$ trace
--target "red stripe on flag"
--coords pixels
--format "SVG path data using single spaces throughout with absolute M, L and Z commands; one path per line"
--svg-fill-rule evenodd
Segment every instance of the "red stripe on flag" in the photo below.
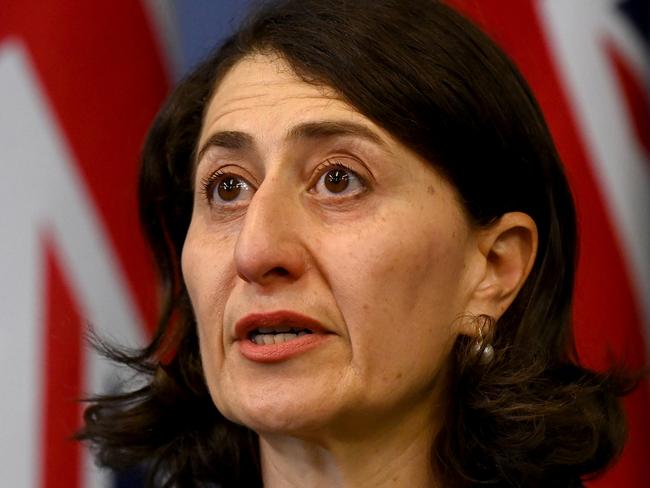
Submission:
M 137 231 L 139 227 L 136 196 L 136 181 L 139 151 L 147 129 L 168 89 L 168 81 L 149 21 L 139 1 L 91 2 L 83 0 L 42 0 L 36 3 L 16 0 L 4 0 L 0 16 L 0 43 L 11 36 L 26 45 L 44 91 L 71 152 L 110 238 L 109 244 L 119 259 L 116 264 L 128 281 L 125 285 L 148 324 L 153 325 L 157 299 L 152 268 L 144 242 Z M 80 482 L 80 448 L 66 439 L 78 425 L 79 407 L 69 402 L 82 395 L 81 322 L 71 291 L 64 283 L 65 270 L 59 267 L 50 251 L 47 260 L 50 279 L 45 299 L 48 307 L 47 331 L 45 351 L 47 367 L 43 411 L 45 421 L 43 445 L 44 465 L 42 480 L 46 487 L 62 486 L 77 488 Z
M 139 1 L 90 2 L 83 0 L 41 0 L 37 4 L 15 0 L 4 1 L 0 18 L 0 42 L 4 36 L 14 36 L 26 43 L 43 87 L 82 174 L 106 225 L 120 261 L 119 265 L 129 281 L 131 294 L 149 323 L 153 325 L 157 301 L 153 273 L 148 251 L 139 233 L 136 193 L 139 152 L 149 124 L 167 93 L 169 84 L 160 53 L 148 18 Z
M 503 1 L 499 0 L 447 0 L 483 26 L 514 60 L 531 86 L 541 106 L 566 170 L 577 204 L 581 245 L 574 304 L 575 335 L 580 356 L 586 365 L 598 369 L 608 367 L 613 355 L 633 367 L 642 367 L 645 353 L 640 307 L 635 301 L 632 285 L 615 231 L 601 191 L 596 181 L 583 138 L 552 58 L 535 6 L 536 0 Z M 637 486 L 647 478 L 646 461 L 650 453 L 650 401 L 645 383 L 635 394 L 625 400 L 630 426 L 630 438 L 622 458 L 603 478 L 589 483 L 591 487 Z
M 43 410 L 43 463 L 41 474 L 41 488 L 76 488 L 80 487 L 81 473 L 81 445 L 69 438 L 80 426 L 81 407 L 78 401 L 82 383 L 82 355 L 83 327 L 78 306 L 51 244 L 47 241 L 44 246 L 46 268 L 45 272 L 44 301 L 45 307 L 44 361 L 45 375 Z

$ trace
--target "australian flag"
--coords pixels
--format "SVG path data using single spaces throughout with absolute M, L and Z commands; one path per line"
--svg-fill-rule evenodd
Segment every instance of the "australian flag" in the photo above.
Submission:
M 84 331 L 88 322 L 102 335 L 130 345 L 145 344 L 155 320 L 157 299 L 148 252 L 137 230 L 136 180 L 140 147 L 152 118 L 177 79 L 231 30 L 248 2 L 231 0 L 215 2 L 159 0 L 92 2 L 79 0 L 3 0 L 0 10 L 0 348 L 0 485 L 14 488 L 78 488 L 142 486 L 141 473 L 116 474 L 96 468 L 88 451 L 69 439 L 81 423 L 80 397 L 119 387 L 119 373 L 84 346 Z M 581 248 L 575 306 L 575 330 L 581 360 L 593 368 L 604 368 L 613 356 L 635 368 L 647 363 L 650 340 L 650 53 L 649 41 L 650 3 L 646 0 L 447 0 L 483 27 L 511 56 L 530 83 L 542 107 L 575 193 L 580 223 Z M 650 401 L 646 383 L 625 401 L 630 427 L 629 443 L 619 462 L 601 478 L 587 483 L 594 488 L 642 487 L 647 485 L 650 450 Z

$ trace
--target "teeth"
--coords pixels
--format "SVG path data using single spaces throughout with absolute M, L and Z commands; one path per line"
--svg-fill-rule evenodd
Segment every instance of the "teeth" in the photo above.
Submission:
M 280 344 L 308 334 L 314 333 L 308 329 L 300 329 L 289 327 L 281 326 L 279 327 L 266 328 L 261 327 L 253 331 L 249 336 L 252 341 L 257 344 L 264 345 Z
M 297 334 L 293 333 L 276 333 L 278 334 L 266 333 L 254 334 L 252 337 L 252 341 L 257 344 L 261 345 L 265 345 L 280 344 L 294 339 L 299 336 L 305 335 L 307 332 L 302 332 Z

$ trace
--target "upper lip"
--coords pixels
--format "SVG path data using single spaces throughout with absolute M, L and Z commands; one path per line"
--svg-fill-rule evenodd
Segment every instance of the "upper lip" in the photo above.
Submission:
M 283 310 L 279 311 L 260 313 L 252 313 L 243 317 L 236 322 L 234 331 L 236 340 L 241 340 L 246 339 L 253 330 L 260 328 L 287 327 L 298 329 L 308 329 L 314 332 L 324 332 L 325 330 L 322 324 L 315 319 L 296 312 Z

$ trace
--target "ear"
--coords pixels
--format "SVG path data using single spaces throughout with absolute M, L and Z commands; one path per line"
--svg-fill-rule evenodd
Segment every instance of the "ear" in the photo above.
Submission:
M 537 253 L 538 237 L 536 224 L 527 214 L 519 212 L 511 212 L 505 214 L 495 222 L 487 227 L 478 231 L 477 236 L 478 259 L 475 263 L 477 267 L 466 309 L 466 317 L 476 317 L 484 314 L 497 321 L 513 301 L 530 273 Z M 464 324 L 460 332 L 474 337 L 477 333 L 474 320 L 463 320 Z

